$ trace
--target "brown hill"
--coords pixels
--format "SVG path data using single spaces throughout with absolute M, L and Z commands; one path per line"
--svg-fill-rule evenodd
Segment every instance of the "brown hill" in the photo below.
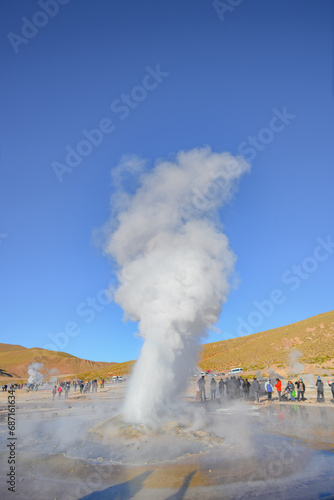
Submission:
M 19 345 L 0 344 L 0 375 L 1 379 L 10 377 L 17 378 L 28 378 L 28 365 L 36 362 L 43 363 L 44 367 L 40 371 L 44 374 L 46 378 L 54 374 L 59 375 L 66 375 L 71 374 L 75 375 L 81 372 L 111 368 L 110 367 L 116 363 L 96 362 L 79 358 L 63 352 L 50 351 L 45 349 L 35 348 L 26 348 Z
M 242 367 L 244 371 L 251 371 L 262 370 L 268 367 L 277 367 L 292 373 L 297 361 L 305 366 L 305 371 L 315 369 L 323 369 L 329 372 L 334 371 L 334 311 L 330 311 L 290 325 L 246 336 L 203 345 L 201 352 L 201 359 L 199 365 L 203 370 L 211 369 L 215 371 L 225 372 L 234 367 Z M 303 368 L 299 367 L 299 371 Z
M 87 380 L 94 378 L 103 378 L 107 379 L 113 376 L 117 375 L 121 376 L 130 374 L 135 363 L 135 360 L 120 363 L 116 363 L 111 366 L 102 368 L 103 369 L 87 371 L 77 374 L 77 377 Z
M 210 370 L 227 373 L 233 367 L 242 367 L 244 372 L 255 372 L 259 370 L 266 373 L 268 367 L 279 371 L 283 374 L 293 373 L 303 371 L 303 367 L 296 363 L 303 364 L 306 372 L 323 370 L 334 375 L 334 311 L 330 311 L 299 322 L 278 328 L 242 337 L 202 345 L 198 364 L 201 370 Z M 135 361 L 113 365 L 110 369 L 99 370 L 96 375 L 106 377 L 114 375 L 124 375 L 130 373 Z M 83 378 L 91 378 L 94 374 L 90 371 L 82 374 Z
M 213 370 L 217 372 L 226 372 L 234 367 L 242 367 L 245 372 L 265 371 L 269 366 L 283 373 L 292 373 L 304 371 L 300 364 L 297 371 L 297 362 L 305 366 L 305 372 L 310 372 L 322 370 L 334 375 L 334 311 L 330 311 L 290 325 L 246 336 L 202 345 L 198 366 L 203 370 Z M 107 378 L 116 375 L 126 375 L 130 373 L 135 361 L 116 363 L 97 362 L 81 359 L 66 353 L 36 348 L 28 349 L 18 345 L 0 344 L 0 379 L 8 378 L 8 374 L 15 378 L 28 378 L 27 367 L 34 362 L 44 363 L 43 373 L 49 375 L 53 367 L 59 375 L 69 375 L 87 379 L 95 377 Z

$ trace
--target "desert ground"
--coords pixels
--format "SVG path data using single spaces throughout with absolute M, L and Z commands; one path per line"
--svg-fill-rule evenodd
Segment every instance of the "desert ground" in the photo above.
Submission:
M 259 404 L 249 401 L 208 401 L 204 403 L 196 401 L 194 378 L 182 400 L 164 420 L 162 427 L 157 430 L 141 425 L 131 426 L 123 421 L 121 413 L 127 385 L 109 383 L 96 393 L 82 394 L 71 389 L 68 400 L 57 396 L 53 401 L 50 389 L 28 392 L 24 389 L 15 391 L 15 436 L 9 436 L 7 417 L 8 392 L 0 392 L 1 485 L 0 499 L 58 500 L 95 499 L 139 500 L 248 499 L 302 499 L 333 498 L 334 489 L 334 406 L 329 388 L 325 389 L 325 403 L 317 403 L 315 387 L 306 385 L 306 402 L 280 404 L 275 395 L 271 404 L 262 396 Z M 7 443 L 13 444 L 15 459 L 15 492 L 8 490 L 10 448 Z

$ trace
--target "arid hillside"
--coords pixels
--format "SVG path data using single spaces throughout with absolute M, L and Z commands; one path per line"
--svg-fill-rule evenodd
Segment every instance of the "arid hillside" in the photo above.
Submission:
M 85 380 L 95 378 L 104 378 L 106 379 L 116 375 L 121 376 L 130 374 L 135 363 L 135 360 L 127 361 L 128 362 L 118 363 L 112 364 L 111 366 L 107 366 L 97 370 L 88 370 L 84 372 L 77 374 L 77 377 L 85 379 Z
M 43 363 L 44 367 L 40 371 L 44 374 L 46 379 L 50 376 L 55 375 L 75 374 L 83 372 L 110 368 L 114 363 L 96 362 L 79 358 L 63 352 L 50 351 L 45 349 L 35 348 L 26 348 L 18 345 L 0 344 L 0 378 L 28 378 L 28 366 L 34 362 Z
M 330 311 L 290 325 L 242 337 L 203 345 L 201 351 L 201 359 L 198 365 L 204 370 L 212 369 L 221 372 L 225 372 L 234 367 L 242 367 L 244 371 L 253 371 L 262 370 L 268 367 L 277 368 L 288 373 L 294 373 L 297 363 L 304 365 L 304 371 L 324 370 L 330 373 L 334 373 L 334 311 Z M 298 371 L 303 371 L 302 367 L 298 366 Z
M 280 374 L 290 374 L 306 372 L 322 373 L 334 376 L 334 311 L 330 311 L 290 325 L 246 336 L 203 345 L 201 351 L 198 366 L 203 370 L 211 370 L 225 373 L 235 367 L 242 367 L 244 372 L 250 373 L 269 369 L 278 370 Z M 126 375 L 130 373 L 135 361 L 129 361 L 122 363 L 113 363 L 97 362 L 81 359 L 63 352 L 58 352 L 35 348 L 28 349 L 18 345 L 0 344 L 0 379 L 5 379 L 9 377 L 26 379 L 28 375 L 27 369 L 32 362 L 39 362 L 44 364 L 42 371 L 46 377 L 56 374 L 62 376 L 81 377 L 87 379 L 95 377 L 107 378 L 116 375 Z

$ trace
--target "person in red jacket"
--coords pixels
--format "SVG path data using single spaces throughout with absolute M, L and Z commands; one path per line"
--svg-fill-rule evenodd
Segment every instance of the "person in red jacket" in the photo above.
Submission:
M 278 394 L 279 400 L 280 402 L 281 400 L 281 382 L 279 378 L 276 378 L 276 382 L 275 386 Z

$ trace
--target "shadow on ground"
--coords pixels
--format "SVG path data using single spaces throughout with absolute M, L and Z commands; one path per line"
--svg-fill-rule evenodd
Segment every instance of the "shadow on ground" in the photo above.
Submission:
M 135 495 L 143 488 L 143 483 L 152 472 L 153 471 L 147 471 L 132 479 L 123 483 L 112 486 L 105 489 L 105 490 L 94 492 L 81 498 L 80 500 L 111 500 L 109 499 L 118 500 L 127 500 L 131 499 Z
M 178 491 L 174 494 L 165 499 L 168 500 L 182 500 L 185 494 L 192 479 L 192 478 L 196 471 L 194 471 L 190 473 L 184 478 L 184 481 L 182 485 Z

